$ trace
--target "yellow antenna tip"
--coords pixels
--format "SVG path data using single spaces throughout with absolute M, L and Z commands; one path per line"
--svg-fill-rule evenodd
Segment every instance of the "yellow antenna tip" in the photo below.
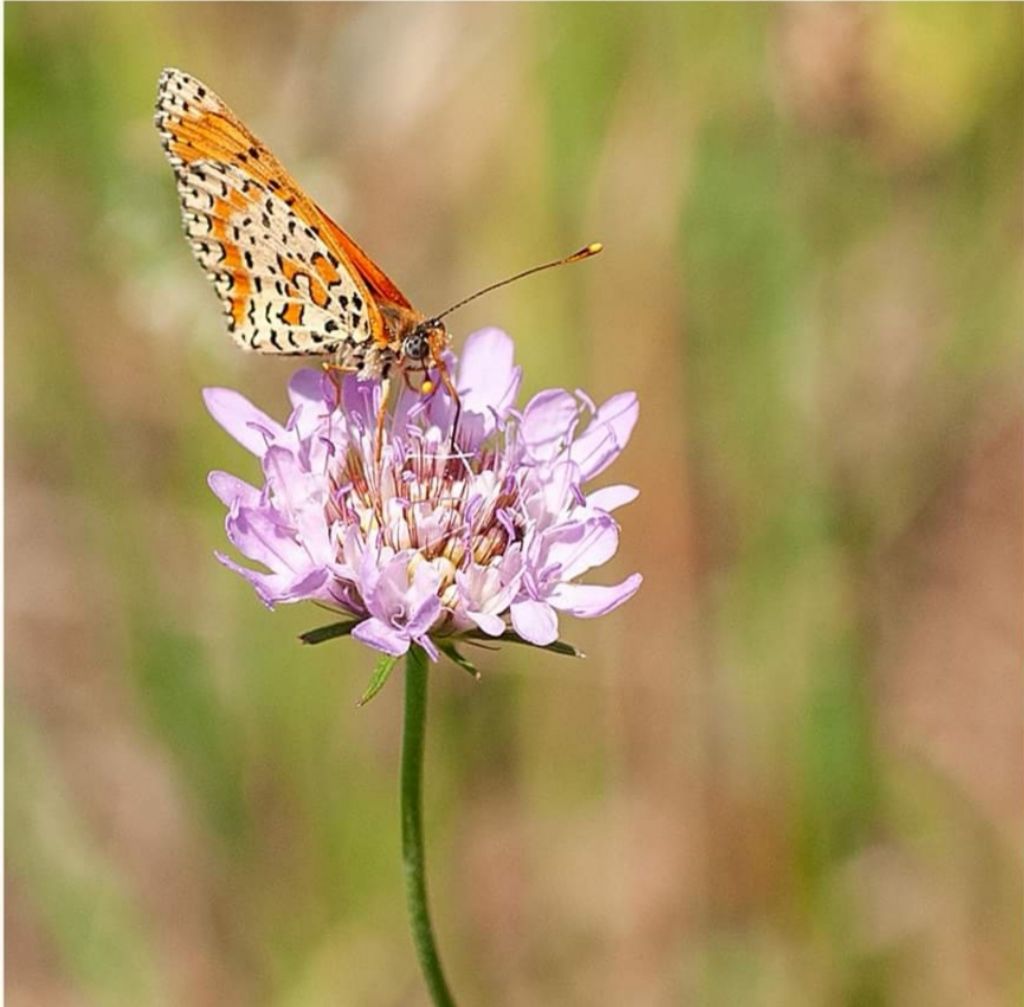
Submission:
M 576 262 L 596 254 L 603 250 L 603 244 L 599 242 L 595 242 L 587 245 L 571 255 L 557 264 Z

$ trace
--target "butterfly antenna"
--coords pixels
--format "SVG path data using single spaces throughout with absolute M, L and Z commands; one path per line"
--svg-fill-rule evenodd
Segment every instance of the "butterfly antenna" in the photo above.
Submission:
M 565 257 L 532 267 L 500 281 L 487 286 L 454 304 L 433 318 L 432 321 L 437 322 L 472 301 L 487 293 L 535 273 L 559 266 L 583 260 L 597 254 L 602 251 L 603 245 L 599 242 L 594 242 Z

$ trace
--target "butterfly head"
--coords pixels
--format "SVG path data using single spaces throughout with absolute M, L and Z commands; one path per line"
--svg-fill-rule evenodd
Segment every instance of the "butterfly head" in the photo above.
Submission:
M 449 345 L 450 337 L 443 322 L 436 319 L 429 319 L 419 323 L 402 339 L 400 356 L 407 369 L 424 371 L 437 370 L 444 376 L 448 373 L 443 357 L 444 352 Z M 429 379 L 421 385 L 424 392 L 429 393 L 435 385 Z

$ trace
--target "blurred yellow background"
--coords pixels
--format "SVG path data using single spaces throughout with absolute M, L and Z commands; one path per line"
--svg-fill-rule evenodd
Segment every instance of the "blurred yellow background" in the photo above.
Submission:
M 426 312 L 513 271 L 600 239 L 604 256 L 503 289 L 451 319 L 456 336 L 495 323 L 515 336 L 528 392 L 553 385 L 641 394 L 641 424 L 611 477 L 640 486 L 607 581 L 642 570 L 641 594 L 608 618 L 562 626 L 586 662 L 514 649 L 480 657 L 481 683 L 444 663 L 432 675 L 426 794 L 428 857 L 440 944 L 460 1003 L 494 1005 L 993 1005 L 1020 1002 L 1022 462 L 1022 8 L 1011 5 L 6 5 L 7 996 L 9 1005 L 425 1005 L 404 915 L 397 809 L 401 682 L 355 710 L 375 658 L 350 641 L 302 650 L 295 635 L 329 620 L 310 607 L 265 611 L 245 583 L 211 557 L 223 544 L 223 511 L 204 485 L 211 467 L 256 478 L 256 464 L 203 411 L 200 388 L 228 384 L 283 419 L 291 363 L 246 356 L 230 344 L 215 298 L 180 233 L 176 192 L 150 117 L 160 68 L 178 65 L 212 86 Z

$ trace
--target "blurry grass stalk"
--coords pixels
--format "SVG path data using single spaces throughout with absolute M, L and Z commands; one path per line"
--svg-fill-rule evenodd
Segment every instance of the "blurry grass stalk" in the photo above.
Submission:
M 454 1002 L 443 973 L 433 934 L 427 899 L 422 813 L 422 774 L 425 736 L 428 668 L 427 656 L 421 647 L 413 645 L 407 654 L 401 776 L 401 811 L 403 863 L 412 935 L 421 967 L 434 1004 L 438 1007 L 454 1007 Z

